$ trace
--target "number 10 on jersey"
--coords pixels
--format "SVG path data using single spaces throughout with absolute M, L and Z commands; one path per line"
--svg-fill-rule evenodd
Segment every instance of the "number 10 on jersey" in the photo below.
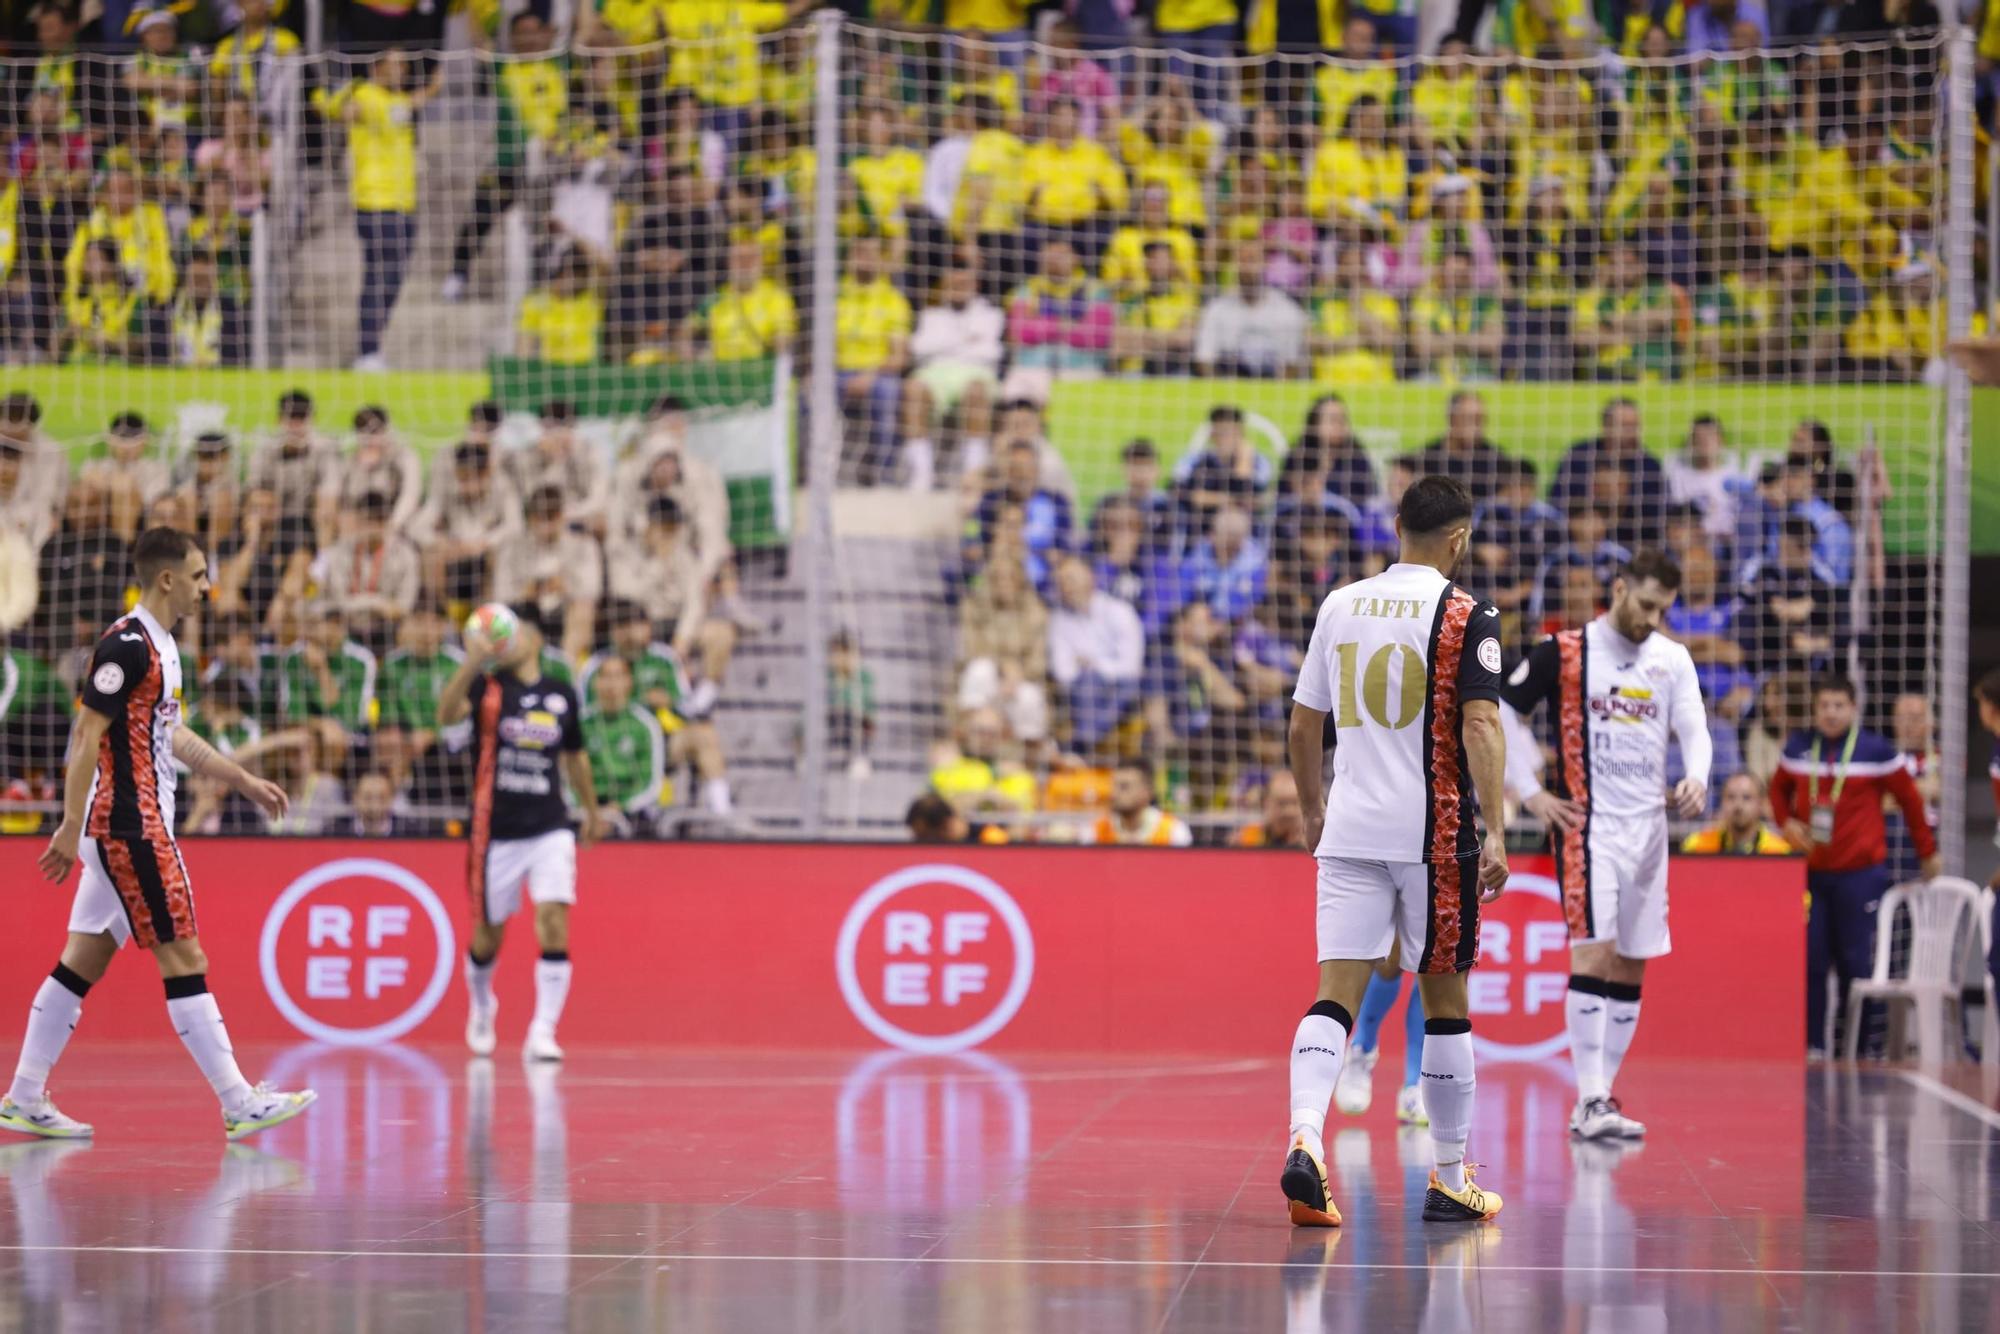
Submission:
M 1362 645 L 1356 640 L 1337 644 L 1340 680 L 1336 726 L 1342 728 L 1362 726 L 1364 719 L 1361 711 L 1365 708 L 1368 720 L 1393 731 L 1415 724 L 1423 712 L 1427 673 L 1421 654 L 1407 644 L 1382 644 L 1369 657 L 1364 671 L 1360 662 Z M 1400 683 L 1391 713 L 1390 682 L 1391 666 L 1401 657 Z M 1359 708 L 1357 704 L 1357 678 L 1359 678 Z

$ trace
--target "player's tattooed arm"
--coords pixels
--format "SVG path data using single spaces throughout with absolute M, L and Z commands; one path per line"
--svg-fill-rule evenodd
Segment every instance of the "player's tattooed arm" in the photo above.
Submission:
M 221 754 L 210 744 L 187 728 L 176 729 L 173 745 L 174 756 L 197 777 L 211 776 L 251 801 L 272 818 L 278 818 L 288 810 L 289 797 L 282 786 L 254 775 L 235 760 Z

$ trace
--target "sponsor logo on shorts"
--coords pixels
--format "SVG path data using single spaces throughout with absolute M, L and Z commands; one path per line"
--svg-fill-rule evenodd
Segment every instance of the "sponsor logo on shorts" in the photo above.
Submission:
M 995 881 L 968 868 L 947 863 L 908 867 L 868 886 L 849 909 L 836 941 L 835 966 L 842 995 L 857 1021 L 884 1043 L 913 1052 L 940 1053 L 974 1048 L 1003 1030 L 1019 1010 L 1032 984 L 1035 945 L 1027 919 L 1010 895 Z
M 456 950 L 452 924 L 438 896 L 423 879 L 400 865 L 374 858 L 345 858 L 323 864 L 296 878 L 278 897 L 267 914 L 260 939 L 259 962 L 265 988 L 276 1009 L 301 1033 L 332 1045 L 359 1046 L 389 1043 L 413 1030 L 435 1010 L 450 983 Z

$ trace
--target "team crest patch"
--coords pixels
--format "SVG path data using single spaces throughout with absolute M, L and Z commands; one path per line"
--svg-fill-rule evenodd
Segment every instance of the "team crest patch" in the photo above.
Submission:
M 566 712 L 567 704 L 565 699 L 559 695 L 552 695 L 543 700 L 543 707 L 551 714 L 560 716 Z
M 1478 661 L 1487 671 L 1496 673 L 1500 671 L 1502 664 L 1501 649 L 1498 640 L 1489 638 L 1482 641 L 1477 650 Z M 1523 674 L 1525 667 L 1525 660 L 1521 671 L 1517 671 L 1517 675 Z
M 101 665 L 92 676 L 92 685 L 98 693 L 108 695 L 117 693 L 125 683 L 125 674 L 122 667 L 114 662 L 108 662 Z

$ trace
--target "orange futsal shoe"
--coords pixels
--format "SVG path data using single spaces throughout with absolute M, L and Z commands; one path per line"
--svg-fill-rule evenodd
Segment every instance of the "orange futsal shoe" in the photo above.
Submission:
M 1324 1165 L 1309 1149 L 1303 1135 L 1293 1140 L 1280 1183 L 1289 1204 L 1290 1220 L 1295 1226 L 1333 1228 L 1342 1226 L 1342 1218 L 1330 1199 Z

